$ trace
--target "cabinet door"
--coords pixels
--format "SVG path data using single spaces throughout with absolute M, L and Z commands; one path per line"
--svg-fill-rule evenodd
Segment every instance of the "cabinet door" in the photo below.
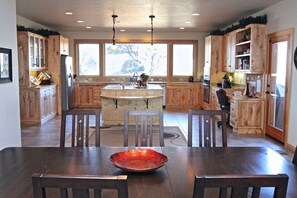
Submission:
M 49 94 L 50 100 L 50 114 L 53 115 L 51 114 L 56 114 L 57 112 L 57 108 L 56 93 L 56 89 L 54 86 L 52 89 L 51 87 L 50 96 Z
M 84 105 L 86 106 L 93 105 L 93 87 L 91 86 L 80 86 L 79 90 L 80 100 L 80 105 L 84 106 Z
M 234 72 L 235 68 L 235 49 L 236 41 L 235 32 L 231 32 L 224 36 L 224 52 L 225 50 L 224 59 L 224 70 L 228 72 Z
M 183 90 L 180 88 L 176 86 L 167 86 L 166 89 L 166 106 L 169 108 L 178 108 L 182 107 L 179 105 L 183 104 L 184 98 Z
M 208 68 L 212 67 L 211 66 L 211 37 L 209 36 L 210 37 L 206 37 L 205 40 L 205 59 L 204 66 Z
M 65 37 L 61 36 L 60 37 L 60 53 L 64 55 L 69 55 L 69 39 Z
M 244 101 L 238 101 L 238 109 L 237 107 L 238 113 L 238 119 L 237 121 L 238 127 L 261 127 L 262 117 L 262 102 L 257 100 L 253 101 L 251 100 L 248 100 Z
M 51 113 L 50 106 L 50 89 L 46 88 L 40 90 L 40 111 L 41 119 L 42 119 L 50 115 L 51 114 L 50 111 Z

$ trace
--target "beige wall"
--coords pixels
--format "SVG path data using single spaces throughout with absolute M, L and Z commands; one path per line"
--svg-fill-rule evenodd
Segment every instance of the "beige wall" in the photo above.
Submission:
M 19 95 L 18 72 L 17 49 L 16 22 L 16 5 L 15 0 L 1 0 L 0 3 L 0 47 L 12 49 L 12 56 L 13 82 L 7 83 L 0 83 L 0 146 L 0 150 L 7 147 L 17 146 L 21 146 L 20 118 L 19 109 Z
M 297 7 L 297 0 L 282 0 L 282 1 L 256 14 L 257 15 L 267 14 L 268 19 L 267 30 L 268 34 L 286 29 L 291 28 L 295 28 L 293 49 L 295 49 L 297 44 L 297 11 L 296 13 Z M 297 110 L 296 112 L 297 106 L 296 100 L 297 98 L 297 72 L 295 67 L 292 61 L 292 74 L 291 72 L 292 77 L 291 90 L 290 89 L 291 95 L 291 100 L 289 116 L 288 143 L 293 146 L 297 146 Z

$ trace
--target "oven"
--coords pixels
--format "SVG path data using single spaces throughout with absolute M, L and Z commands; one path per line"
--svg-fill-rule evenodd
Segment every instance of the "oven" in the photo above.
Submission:
M 203 83 L 203 101 L 207 103 L 209 103 L 210 95 L 210 84 L 209 80 L 204 80 Z

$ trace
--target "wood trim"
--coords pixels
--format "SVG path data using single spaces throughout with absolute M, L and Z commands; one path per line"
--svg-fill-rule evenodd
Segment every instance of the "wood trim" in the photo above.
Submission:
M 288 144 L 288 131 L 290 112 L 291 90 L 292 73 L 291 70 L 293 62 L 292 63 L 293 43 L 294 30 L 293 28 L 289 28 L 281 31 L 268 34 L 268 38 L 267 47 L 268 51 L 267 56 L 268 63 L 270 66 L 270 49 L 269 47 L 270 43 L 270 39 L 277 37 L 281 37 L 282 38 L 287 37 L 289 42 L 288 43 L 287 63 L 286 78 L 286 88 L 285 93 L 286 97 L 285 101 L 284 120 L 284 136 L 283 140 L 286 148 L 292 148 L 289 150 L 293 150 L 292 145 Z M 268 111 L 267 106 L 268 108 L 268 101 L 266 95 L 265 98 L 266 102 L 265 107 L 266 114 L 265 119 L 265 131 L 267 130 L 268 116 Z M 265 82 L 267 86 L 268 80 L 269 67 L 267 64 L 267 70 Z
M 154 40 L 154 43 L 163 43 L 168 44 L 168 50 L 167 71 L 167 76 L 163 78 L 166 78 L 170 81 L 174 77 L 180 77 L 178 76 L 173 76 L 173 44 L 193 44 L 194 46 L 194 59 L 193 64 L 194 62 L 193 74 L 196 79 L 198 78 L 198 64 L 199 60 L 198 53 L 199 46 L 198 45 L 198 40 Z M 100 72 L 99 76 L 97 75 L 92 76 L 88 76 L 88 77 L 92 77 L 109 78 L 109 76 L 105 76 L 105 69 L 104 65 L 105 61 L 104 46 L 105 43 L 109 43 L 112 41 L 109 39 L 74 39 L 73 42 L 73 47 L 74 51 L 73 55 L 74 63 L 73 62 L 75 74 L 76 73 L 79 77 L 78 72 L 78 64 L 77 66 L 78 59 L 78 55 L 77 44 L 86 43 L 96 43 L 100 44 L 99 55 L 100 53 L 100 58 L 99 62 L 100 66 L 99 70 Z M 116 42 L 119 43 L 129 43 L 133 42 L 138 43 L 151 43 L 150 39 L 117 39 Z M 112 78 L 119 77 L 117 76 L 113 77 L 110 78 Z

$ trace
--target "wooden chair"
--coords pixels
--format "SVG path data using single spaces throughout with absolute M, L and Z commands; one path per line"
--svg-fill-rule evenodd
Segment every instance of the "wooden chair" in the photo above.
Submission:
M 50 174 L 46 174 L 34 173 L 32 177 L 33 190 L 34 198 L 45 198 L 47 194 L 51 194 L 48 192 L 46 192 L 46 188 L 60 188 L 60 198 L 68 198 L 69 189 L 72 189 L 72 196 L 70 197 L 77 198 L 86 198 L 90 197 L 90 189 L 94 189 L 94 198 L 101 198 L 101 189 L 113 189 L 117 190 L 118 198 L 128 198 L 128 192 L 127 177 L 126 175 L 114 176 L 101 176 L 79 175 L 66 175 Z
M 285 174 L 279 174 L 277 175 L 228 175 L 206 176 L 196 176 L 195 179 L 193 198 L 203 198 L 205 193 L 205 189 L 211 188 L 215 188 L 219 189 L 219 198 L 226 198 L 228 193 L 232 195 L 227 197 L 235 198 L 244 197 L 248 197 L 250 187 L 252 190 L 252 198 L 256 198 L 260 196 L 261 187 L 275 187 L 274 192 L 274 198 L 285 198 L 287 189 L 288 181 L 289 177 Z M 231 188 L 231 194 L 227 189 Z
M 139 146 L 139 140 L 140 142 L 140 146 L 152 146 L 153 144 L 153 129 L 154 127 L 153 122 L 153 118 L 158 118 L 159 120 L 159 128 L 158 126 L 159 134 L 159 138 L 160 146 L 164 146 L 164 138 L 163 117 L 163 112 L 161 111 L 147 110 L 131 110 L 125 112 L 124 131 L 124 146 L 128 146 L 129 126 L 129 118 L 131 117 L 135 117 L 135 146 Z
M 216 140 L 217 134 L 216 121 L 216 117 L 219 117 L 222 121 L 222 128 L 217 130 L 221 130 L 222 135 L 222 145 L 223 147 L 227 147 L 227 142 L 226 121 L 226 113 L 222 110 L 189 110 L 188 115 L 188 146 L 192 148 L 193 142 L 193 126 L 196 128 L 197 126 L 199 142 L 199 147 L 216 147 L 217 145 Z M 198 118 L 196 124 L 197 122 L 197 125 L 193 125 L 193 118 L 197 118 L 196 117 Z
M 60 143 L 60 147 L 65 147 L 65 142 L 66 126 L 67 116 L 72 116 L 71 123 L 72 121 L 71 128 L 72 135 L 71 140 L 71 146 L 73 147 L 77 146 L 78 147 L 82 147 L 85 145 L 87 148 L 89 145 L 89 136 L 90 120 L 90 116 L 95 116 L 95 145 L 96 147 L 100 147 L 100 111 L 98 110 L 62 110 L 61 126 Z
M 293 162 L 293 165 L 294 163 L 297 167 L 297 147 L 296 145 L 295 151 L 292 162 Z

